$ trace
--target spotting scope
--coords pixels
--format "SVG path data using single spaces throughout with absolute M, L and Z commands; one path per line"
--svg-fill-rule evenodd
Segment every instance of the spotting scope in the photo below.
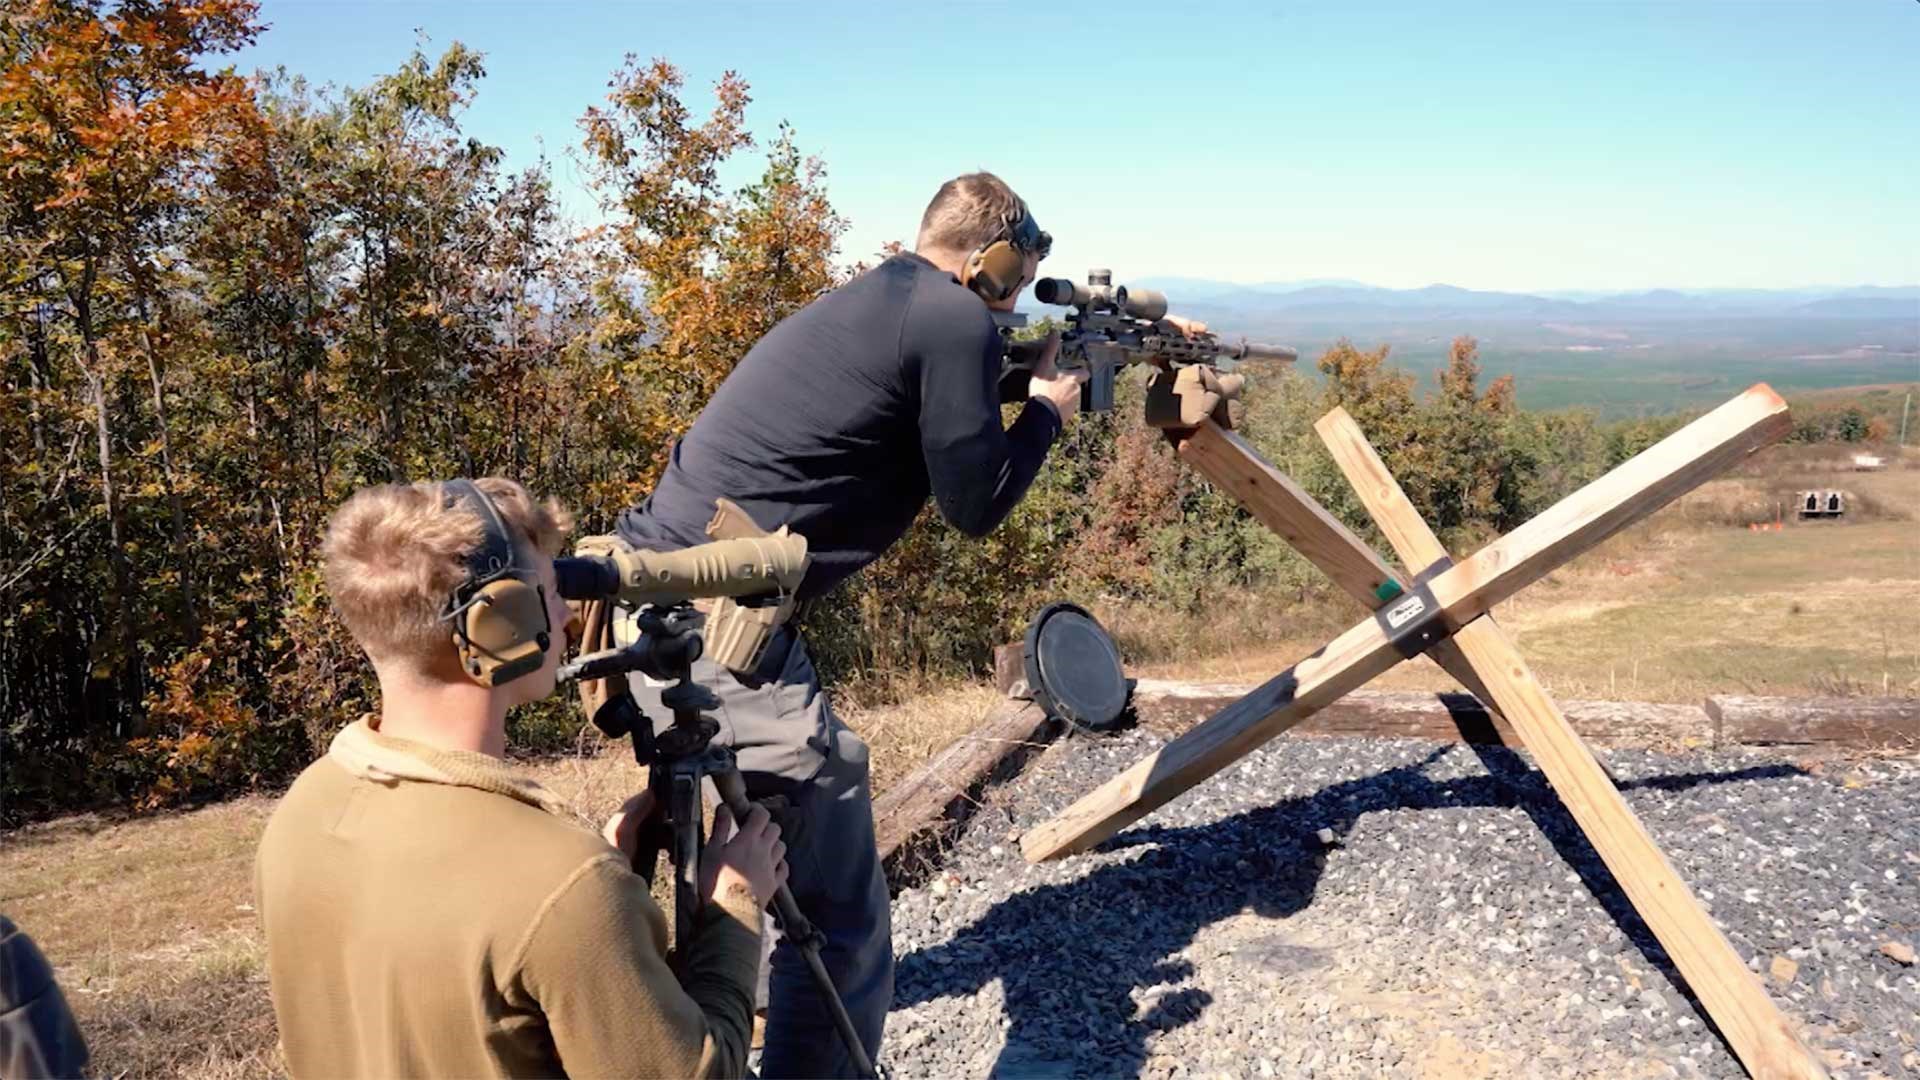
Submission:
M 554 565 L 559 593 L 568 600 L 616 598 L 629 605 L 670 605 L 706 597 L 742 597 L 793 591 L 798 586 L 808 567 L 807 540 L 796 533 L 775 533 L 757 537 L 721 540 L 674 551 L 612 550 L 607 553 L 555 558 Z

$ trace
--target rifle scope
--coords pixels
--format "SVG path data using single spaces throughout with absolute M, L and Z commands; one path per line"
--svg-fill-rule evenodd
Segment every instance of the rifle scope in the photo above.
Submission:
M 1066 278 L 1040 278 L 1035 283 L 1034 288 L 1036 299 L 1043 303 L 1064 306 L 1083 306 L 1093 301 L 1095 295 L 1089 288 Z
M 1089 283 L 1084 285 L 1065 278 L 1040 278 L 1035 283 L 1035 296 L 1042 303 L 1083 308 L 1096 303 L 1111 303 L 1127 316 L 1153 321 L 1164 317 L 1169 309 L 1165 294 L 1156 290 L 1110 285 L 1110 275 L 1099 270 L 1089 274 Z

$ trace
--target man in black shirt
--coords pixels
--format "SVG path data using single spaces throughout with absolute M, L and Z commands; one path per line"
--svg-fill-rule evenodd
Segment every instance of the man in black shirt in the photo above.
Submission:
M 876 559 L 904 534 L 931 493 L 947 521 L 972 536 L 984 536 L 1002 521 L 1030 486 L 1053 440 L 1078 409 L 1084 371 L 1060 375 L 1053 366 L 1058 337 L 1048 339 L 1019 418 L 1002 429 L 999 388 L 1001 344 L 991 310 L 1010 311 L 1051 243 L 1016 194 L 996 176 L 977 172 L 943 184 L 923 215 L 914 253 L 899 254 L 782 321 L 746 354 L 675 449 L 655 492 L 618 521 L 623 541 L 646 549 L 672 549 L 702 543 L 718 497 L 734 500 L 764 529 L 785 525 L 808 538 L 813 563 L 799 593 L 815 596 Z M 778 795 L 790 805 L 783 818 L 795 899 L 828 939 L 823 956 L 870 1053 L 876 1056 L 893 989 L 888 894 L 875 848 L 864 742 L 833 715 L 800 635 L 783 627 L 756 672 L 735 674 L 703 660 L 693 674 L 721 697 L 719 741 L 733 746 L 754 795 Z M 849 1063 L 795 949 L 779 945 L 771 956 L 763 1077 L 847 1075 Z M 634 694 L 651 716 L 665 717 L 657 687 L 636 675 Z

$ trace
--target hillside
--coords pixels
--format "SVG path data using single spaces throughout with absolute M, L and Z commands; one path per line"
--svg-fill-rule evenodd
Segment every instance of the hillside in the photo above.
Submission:
M 1516 375 L 1520 405 L 1529 408 L 1587 407 L 1612 420 L 1706 407 L 1760 380 L 1790 395 L 1860 385 L 1902 384 L 1920 378 L 1920 286 L 1776 290 L 1737 289 L 1535 294 L 1465 289 L 1443 284 L 1398 291 L 1340 279 L 1249 285 L 1190 278 L 1145 278 L 1138 284 L 1167 292 L 1174 312 L 1203 320 L 1226 335 L 1293 346 L 1304 359 L 1302 370 L 1341 337 L 1364 347 L 1391 344 L 1393 361 L 1428 378 L 1444 364 L 1449 342 L 1463 333 L 1477 338 L 1486 373 Z M 1035 317 L 1061 311 L 1037 305 L 1028 309 Z

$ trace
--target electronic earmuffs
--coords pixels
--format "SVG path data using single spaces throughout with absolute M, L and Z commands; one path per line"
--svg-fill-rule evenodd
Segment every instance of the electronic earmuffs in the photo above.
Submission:
M 1044 260 L 1050 250 L 1051 237 L 1039 227 L 1022 200 L 1015 211 L 1006 218 L 1000 236 L 990 243 L 974 251 L 964 263 L 960 277 L 961 283 L 990 303 L 1003 301 L 1015 295 L 1025 283 L 1025 257 L 1030 254 Z
M 541 668 L 552 634 L 543 587 L 535 576 L 534 563 L 513 530 L 509 528 L 490 499 L 471 480 L 461 479 L 443 484 L 444 506 L 465 502 L 481 520 L 484 532 L 482 543 L 467 557 L 467 577 L 448 599 L 442 618 L 452 623 L 454 641 L 463 670 L 475 683 L 496 688 Z

